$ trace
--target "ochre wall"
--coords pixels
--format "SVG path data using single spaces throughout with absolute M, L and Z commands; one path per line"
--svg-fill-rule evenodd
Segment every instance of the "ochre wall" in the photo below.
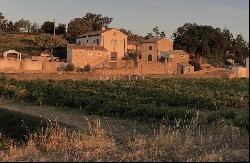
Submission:
M 94 50 L 82 49 L 72 49 L 71 54 L 70 58 L 69 56 L 69 61 L 71 60 L 70 64 L 71 63 L 75 64 L 73 65 L 79 68 L 83 68 L 84 66 L 88 64 L 93 67 L 97 66 L 97 65 L 102 63 L 103 62 L 104 62 L 110 58 L 109 52 L 107 51 Z
M 8 69 L 19 70 L 20 68 L 20 61 L 16 60 L 10 60 L 0 59 L 0 69 Z
M 23 70 L 25 70 L 28 71 L 26 70 L 31 71 L 42 71 L 43 65 L 42 66 L 42 61 L 36 61 L 24 60 L 22 61 L 21 62 L 21 69 Z
M 43 71 L 50 73 L 55 72 L 57 72 L 57 68 L 58 68 L 60 64 L 63 64 L 60 62 L 43 62 Z
M 37 71 L 52 72 L 56 72 L 57 70 L 57 68 L 61 62 L 54 62 L 38 61 L 24 60 L 20 61 L 16 60 L 10 60 L 0 59 L 0 70 L 6 70 L 10 69 L 10 70 L 27 71 Z
M 247 77 L 247 68 L 245 67 L 234 67 L 232 68 L 233 72 L 235 72 L 239 78 L 243 77 Z
M 152 55 L 152 59 L 154 59 L 151 61 L 157 61 L 158 48 L 157 43 L 143 43 L 141 47 L 141 57 L 142 55 L 141 61 L 148 62 L 148 55 L 150 54 Z M 152 46 L 152 50 L 149 50 L 149 47 Z
M 139 62 L 138 67 L 133 67 L 133 63 L 131 62 L 129 62 L 127 67 L 114 69 L 99 69 L 95 70 L 95 73 L 98 74 L 116 75 L 121 74 L 130 74 L 139 75 L 160 74 L 168 74 L 172 75 L 173 74 L 177 74 L 177 63 L 167 63 L 163 64 L 158 62 L 148 62 L 150 63 L 143 62 Z
M 163 40 L 160 40 L 156 43 L 158 43 L 158 54 L 159 56 L 161 51 L 166 52 L 170 52 L 168 51 L 173 50 L 173 42 L 171 40 L 165 39 L 161 39 Z
M 127 51 L 128 47 L 127 46 L 127 35 L 126 35 L 119 30 L 117 29 L 112 29 L 102 34 L 101 46 L 102 46 L 110 52 L 117 52 L 117 59 L 120 60 L 124 57 L 124 55 Z M 113 39 L 118 41 L 116 46 L 115 49 L 111 42 L 112 42 Z

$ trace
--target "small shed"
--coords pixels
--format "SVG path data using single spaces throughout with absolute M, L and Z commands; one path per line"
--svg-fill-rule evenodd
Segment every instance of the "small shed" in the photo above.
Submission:
M 178 62 L 177 68 L 177 72 L 179 75 L 182 74 L 187 74 L 194 73 L 194 66 L 193 66 L 188 63 L 184 62 L 180 62 L 179 64 Z

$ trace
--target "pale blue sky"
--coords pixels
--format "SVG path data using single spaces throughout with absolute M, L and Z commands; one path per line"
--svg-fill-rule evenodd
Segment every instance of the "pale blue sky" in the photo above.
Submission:
M 13 20 L 15 21 L 22 18 L 41 24 L 46 20 L 53 21 L 54 16 L 58 22 L 67 24 L 71 19 L 84 16 L 86 12 L 91 12 L 100 13 L 106 16 L 114 17 L 114 21 L 110 26 L 120 28 L 130 29 L 135 33 L 144 35 L 148 32 L 151 32 L 153 28 L 157 25 L 163 30 L 165 30 L 169 38 L 175 30 L 180 26 L 181 26 L 188 22 L 206 25 L 210 25 L 222 28 L 227 27 L 235 35 L 241 32 L 248 42 L 249 40 L 249 0 L 0 0 L 0 11 L 6 16 L 8 20 Z

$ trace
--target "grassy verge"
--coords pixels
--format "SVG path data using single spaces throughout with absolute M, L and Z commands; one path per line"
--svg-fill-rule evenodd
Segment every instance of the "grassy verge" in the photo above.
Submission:
M 170 127 L 164 125 L 160 126 L 159 131 L 151 135 L 136 135 L 132 137 L 127 141 L 122 143 L 107 135 L 105 130 L 100 127 L 100 121 L 97 120 L 95 124 L 86 132 L 79 131 L 75 132 L 69 132 L 65 129 L 62 129 L 56 125 L 45 131 L 30 135 L 27 145 L 19 145 L 9 140 L 5 140 L 3 145 L 0 149 L 0 161 L 172 161 L 176 162 L 189 161 L 202 162 L 213 161 L 211 162 L 218 161 L 222 162 L 227 161 L 249 161 L 249 154 L 248 156 L 249 147 L 248 134 L 241 131 L 240 129 L 224 123 L 220 123 L 209 127 L 205 126 L 199 126 L 195 121 L 190 125 L 179 128 L 178 126 Z

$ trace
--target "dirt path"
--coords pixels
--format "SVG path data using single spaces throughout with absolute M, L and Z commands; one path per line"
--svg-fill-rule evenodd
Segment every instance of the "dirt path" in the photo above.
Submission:
M 56 119 L 58 123 L 63 123 L 68 125 L 73 126 L 79 129 L 88 129 L 90 124 L 92 124 L 96 122 L 99 117 L 101 124 L 102 128 L 105 128 L 109 135 L 113 136 L 119 140 L 126 140 L 130 137 L 136 134 L 152 134 L 156 128 L 160 126 L 154 126 L 153 123 L 139 122 L 135 120 L 129 120 L 118 118 L 103 117 L 91 116 L 86 115 L 81 111 L 76 109 L 72 109 L 60 107 L 44 106 L 36 106 L 31 104 L 25 103 L 20 103 L 3 100 L 0 99 L 0 109 L 3 108 L 13 111 L 15 111 L 34 116 L 35 117 L 42 117 L 46 119 L 52 120 Z

